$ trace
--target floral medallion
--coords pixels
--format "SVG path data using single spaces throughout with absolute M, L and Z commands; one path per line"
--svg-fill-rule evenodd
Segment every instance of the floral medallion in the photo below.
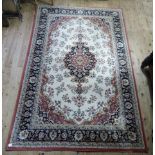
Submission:
M 75 76 L 78 82 L 79 81 L 81 80 L 79 79 L 83 79 L 85 76 L 89 76 L 90 69 L 91 71 L 95 66 L 96 62 L 95 55 L 93 53 L 89 52 L 89 48 L 84 46 L 84 43 L 81 42 L 81 37 L 79 36 L 83 36 L 79 34 L 78 36 L 79 40 L 79 42 L 78 42 L 76 47 L 72 47 L 71 49 L 72 51 L 66 54 L 65 59 L 64 57 L 65 66 L 70 70 L 70 74 Z

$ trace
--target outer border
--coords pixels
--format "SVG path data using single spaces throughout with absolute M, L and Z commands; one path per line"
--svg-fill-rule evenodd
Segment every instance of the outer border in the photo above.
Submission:
M 26 67 L 27 65 L 28 59 L 30 52 L 30 51 L 32 40 L 33 35 L 34 31 L 35 24 L 36 14 L 36 9 L 33 16 L 33 18 L 31 32 L 29 40 L 29 43 L 27 51 L 25 60 L 23 69 L 22 73 L 19 87 L 18 92 L 18 93 L 15 106 L 12 119 L 10 128 L 8 138 L 6 142 L 6 150 L 10 149 L 9 148 L 8 146 L 11 136 L 11 132 L 12 134 L 13 127 L 15 120 L 16 113 L 18 108 L 19 101 L 21 93 L 23 81 L 25 76 Z
M 127 32 L 126 24 L 124 19 L 123 8 L 117 9 L 116 8 L 112 10 L 121 10 L 122 18 L 123 26 L 124 24 L 125 35 L 127 43 L 127 47 L 130 58 L 131 65 L 132 69 L 132 74 L 134 82 L 134 87 L 135 89 L 139 113 L 140 115 L 140 119 L 142 131 L 144 143 L 145 146 L 144 149 L 133 149 L 135 148 L 127 149 L 116 149 L 108 148 L 110 149 L 92 148 L 79 148 L 59 147 L 8 147 L 9 142 L 11 137 L 11 132 L 12 134 L 13 127 L 18 106 L 22 88 L 23 81 L 25 76 L 26 68 L 30 51 L 32 40 L 33 35 L 34 31 L 35 23 L 37 17 L 36 16 L 36 9 L 35 11 L 32 24 L 32 28 L 30 37 L 29 42 L 29 44 L 25 60 L 24 66 L 21 77 L 20 84 L 16 101 L 16 105 L 15 106 L 10 128 L 8 138 L 6 142 L 6 151 L 68 151 L 93 152 L 128 152 L 147 153 L 148 151 L 147 143 L 146 142 L 146 138 L 144 130 L 144 125 L 142 119 L 142 115 L 140 107 L 139 99 L 138 94 L 136 81 L 133 67 L 132 63 L 131 52 L 129 46 L 129 42 Z M 102 8 L 92 8 L 93 9 L 104 9 Z M 73 7 L 76 8 L 83 8 L 81 7 Z M 60 6 L 53 6 L 56 7 L 62 7 Z M 71 8 L 69 7 L 64 7 L 67 8 Z M 104 8 L 107 9 L 107 10 L 110 8 Z M 45 6 L 47 5 L 43 5 L 41 6 Z M 88 8 L 88 9 L 92 9 L 90 8 Z
M 143 137 L 145 148 L 145 152 L 148 152 L 148 148 L 146 140 L 146 136 L 144 130 L 144 124 L 142 120 L 143 119 L 142 115 L 142 111 L 141 111 L 139 99 L 138 94 L 137 85 L 135 76 L 132 62 L 131 51 L 130 49 L 128 36 L 127 31 L 126 24 L 123 12 L 123 10 L 121 7 L 122 13 L 122 18 L 123 16 L 122 20 L 124 25 L 125 35 L 126 36 L 128 52 L 130 57 L 131 65 L 132 69 L 132 73 L 134 81 L 134 85 L 137 99 L 138 108 L 140 116 L 140 119 L 142 131 Z

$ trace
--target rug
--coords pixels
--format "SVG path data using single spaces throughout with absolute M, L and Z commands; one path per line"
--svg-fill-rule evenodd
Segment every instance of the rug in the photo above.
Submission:
M 138 99 L 132 70 L 122 14 L 122 11 L 118 9 L 99 9 L 77 8 L 51 7 L 52 6 L 41 5 L 38 9 L 32 38 L 30 41 L 30 47 L 28 51 L 27 57 L 16 106 L 7 146 L 7 150 L 53 150 L 88 151 L 133 151 L 142 152 L 146 150 L 146 145 L 139 107 Z

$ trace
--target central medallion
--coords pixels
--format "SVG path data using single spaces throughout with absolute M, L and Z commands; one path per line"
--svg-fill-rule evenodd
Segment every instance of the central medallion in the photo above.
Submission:
M 81 94 L 83 91 L 81 82 L 82 83 L 87 75 L 88 77 L 90 72 L 95 66 L 96 62 L 95 55 L 89 51 L 89 48 L 85 46 L 82 40 L 83 35 L 81 34 L 79 34 L 78 37 L 78 42 L 76 42 L 76 46 L 72 47 L 70 52 L 65 55 L 64 61 L 66 68 L 68 68 L 70 70 L 70 74 L 75 77 L 75 81 L 78 82 L 76 92 L 79 94 Z
M 79 83 L 84 77 L 89 76 L 89 72 L 95 67 L 96 61 L 95 56 L 94 54 L 90 52 L 88 47 L 84 46 L 84 43 L 82 41 L 82 34 L 79 34 L 78 37 L 78 41 L 76 46 L 71 48 L 71 51 L 65 55 L 64 62 L 66 67 L 70 70 L 70 74 L 74 76 Z

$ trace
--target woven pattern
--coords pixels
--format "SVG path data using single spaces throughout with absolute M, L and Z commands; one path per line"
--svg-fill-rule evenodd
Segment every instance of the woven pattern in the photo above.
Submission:
M 127 150 L 145 150 L 145 145 L 138 104 L 132 70 L 129 58 L 129 54 L 121 10 L 105 9 L 62 8 L 58 8 L 46 6 L 40 6 L 38 9 L 34 33 L 27 65 L 20 95 L 19 104 L 16 114 L 16 117 L 8 146 L 8 149 L 18 149 L 23 148 L 27 149 L 44 148 L 48 150 L 77 150 L 90 151 L 93 149 L 96 151 Z

